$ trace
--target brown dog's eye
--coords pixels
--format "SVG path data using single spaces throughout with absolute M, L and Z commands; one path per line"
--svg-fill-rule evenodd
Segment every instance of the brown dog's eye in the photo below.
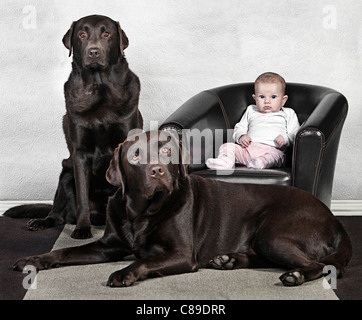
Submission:
M 132 161 L 138 161 L 139 159 L 139 150 L 137 150 L 132 156 Z
M 103 38 L 108 38 L 110 35 L 110 33 L 106 32 L 105 32 L 102 34 Z
M 166 147 L 162 147 L 161 150 L 161 154 L 163 154 L 167 156 L 167 157 L 171 157 L 171 148 Z
M 87 33 L 86 32 L 82 32 L 79 34 L 79 38 L 84 39 L 88 38 L 87 37 Z

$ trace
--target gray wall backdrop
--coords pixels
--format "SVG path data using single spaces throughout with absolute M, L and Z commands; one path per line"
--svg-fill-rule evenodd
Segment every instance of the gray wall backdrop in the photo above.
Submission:
M 65 111 L 63 92 L 63 85 L 70 73 L 71 59 L 61 40 L 73 21 L 87 15 L 96 13 L 106 15 L 120 22 L 131 42 L 126 54 L 130 67 L 141 79 L 140 108 L 148 129 L 151 121 L 161 122 L 187 99 L 202 90 L 226 84 L 253 81 L 261 72 L 272 71 L 280 73 L 288 82 L 301 82 L 331 87 L 343 93 L 348 99 L 350 106 L 341 141 L 334 183 L 333 200 L 362 200 L 362 132 L 361 128 L 362 116 L 361 81 L 362 77 L 362 0 L 321 0 L 317 1 L 297 0 L 109 0 L 84 1 L 62 0 L 54 1 L 44 0 L 1 0 L 0 23 L 1 95 L 0 122 L 0 200 L 52 200 L 55 191 L 63 157 L 69 157 L 62 131 L 62 117 Z

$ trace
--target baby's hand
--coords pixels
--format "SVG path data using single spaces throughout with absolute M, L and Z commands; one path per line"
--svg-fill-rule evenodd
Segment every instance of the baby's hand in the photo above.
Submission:
M 286 143 L 285 140 L 282 135 L 278 135 L 274 140 L 276 144 L 280 147 L 281 147 Z
M 239 138 L 238 142 L 242 147 L 247 148 L 252 141 L 251 137 L 246 134 L 244 135 L 243 135 Z

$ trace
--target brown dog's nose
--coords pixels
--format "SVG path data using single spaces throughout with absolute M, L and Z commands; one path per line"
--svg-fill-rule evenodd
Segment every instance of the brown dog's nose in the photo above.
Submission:
M 88 56 L 92 58 L 96 58 L 99 57 L 100 53 L 100 49 L 98 48 L 90 48 L 88 51 Z
M 152 166 L 149 171 L 149 173 L 151 177 L 155 177 L 156 178 L 158 176 L 162 177 L 164 175 L 164 171 L 161 166 Z

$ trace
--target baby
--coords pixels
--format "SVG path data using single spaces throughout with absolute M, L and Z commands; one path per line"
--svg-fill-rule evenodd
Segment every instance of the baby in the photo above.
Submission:
M 280 167 L 284 163 L 286 146 L 292 145 L 297 132 L 300 127 L 297 116 L 293 109 L 283 107 L 289 97 L 285 93 L 285 89 L 286 85 L 285 81 L 279 74 L 268 72 L 261 75 L 256 79 L 254 87 L 255 93 L 253 97 L 257 105 L 249 105 L 239 123 L 235 124 L 233 138 L 238 143 L 225 143 L 220 147 L 218 158 L 213 158 L 207 159 L 206 164 L 208 168 L 215 169 L 232 169 L 235 163 L 239 163 L 245 165 L 249 168 L 260 169 L 275 167 Z

